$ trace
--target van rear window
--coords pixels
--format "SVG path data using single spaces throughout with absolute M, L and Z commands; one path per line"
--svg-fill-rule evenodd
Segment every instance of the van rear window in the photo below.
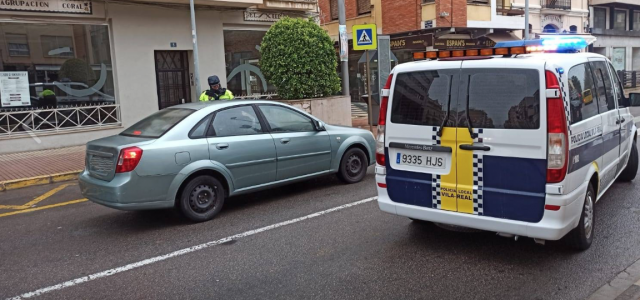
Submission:
M 153 114 L 133 125 L 121 133 L 121 135 L 128 136 L 150 138 L 158 138 L 163 135 L 169 130 L 195 111 L 191 109 L 175 108 L 167 108 L 169 109 L 164 109 Z
M 424 71 L 398 74 L 395 82 L 393 98 L 391 110 L 391 122 L 398 124 L 420 125 L 431 126 L 441 126 L 446 113 L 450 90 L 456 96 L 457 83 L 453 88 L 449 85 L 458 81 L 451 78 L 459 79 L 459 69 L 446 69 L 444 70 Z M 451 104 L 451 108 L 454 112 L 456 100 L 454 97 Z
M 466 105 L 468 92 L 469 110 L 469 116 L 472 128 L 521 129 L 538 129 L 540 125 L 540 88 L 539 71 L 530 69 L 462 69 L 461 80 L 466 83 L 461 88 L 459 104 L 461 114 L 459 127 L 467 127 Z

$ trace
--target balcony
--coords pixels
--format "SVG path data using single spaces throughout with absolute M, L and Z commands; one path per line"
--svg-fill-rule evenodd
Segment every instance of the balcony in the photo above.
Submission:
M 566 10 L 570 10 L 571 8 L 571 0 L 541 0 L 541 8 L 544 9 L 551 9 Z
M 611 36 L 630 37 L 640 37 L 640 31 L 632 31 L 616 29 L 591 28 L 591 33 L 594 35 L 604 35 Z

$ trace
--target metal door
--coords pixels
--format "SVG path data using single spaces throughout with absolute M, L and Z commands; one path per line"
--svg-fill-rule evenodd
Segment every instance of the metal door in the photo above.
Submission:
M 157 92 L 159 109 L 163 109 L 172 106 L 187 102 L 191 102 L 188 55 L 187 51 L 155 51 L 155 61 L 157 88 Z

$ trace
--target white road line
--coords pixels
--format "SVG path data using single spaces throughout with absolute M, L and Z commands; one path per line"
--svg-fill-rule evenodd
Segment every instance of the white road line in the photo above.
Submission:
M 35 291 L 22 294 L 12 298 L 7 298 L 7 300 L 16 300 L 30 298 L 54 291 L 63 289 L 91 281 L 107 277 L 141 267 L 190 253 L 205 249 L 209 247 L 218 245 L 232 240 L 246 237 L 288 225 L 296 223 L 361 204 L 376 200 L 377 196 L 369 198 L 328 209 L 298 218 L 289 220 L 231 236 L 218 240 L 209 242 L 183 249 L 163 255 L 147 259 L 120 267 L 78 278 L 51 286 L 39 289 Z

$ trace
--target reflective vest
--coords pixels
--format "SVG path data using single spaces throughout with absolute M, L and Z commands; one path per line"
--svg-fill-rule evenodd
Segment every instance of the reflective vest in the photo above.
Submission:
M 201 101 L 205 101 L 224 100 L 230 100 L 234 99 L 234 97 L 233 93 L 229 90 L 227 89 L 224 94 L 223 94 L 216 98 L 217 97 L 213 97 L 206 94 L 207 91 L 204 91 L 201 95 L 199 99 Z

